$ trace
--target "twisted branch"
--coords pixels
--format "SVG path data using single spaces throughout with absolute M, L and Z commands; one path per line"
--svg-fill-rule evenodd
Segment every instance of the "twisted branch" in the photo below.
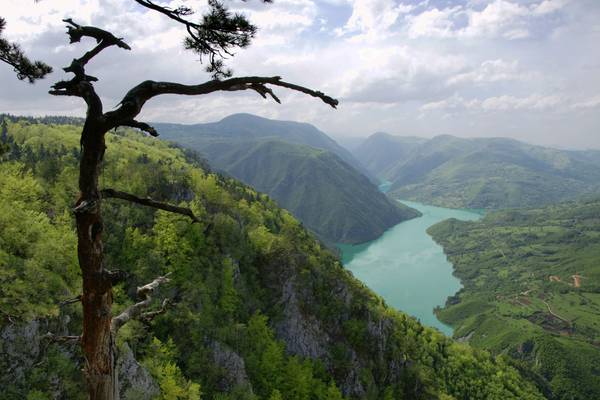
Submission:
M 56 343 L 68 343 L 75 344 L 80 342 L 81 340 L 81 336 L 60 335 L 56 335 L 50 332 L 47 332 L 42 338 L 51 342 Z
M 71 18 L 62 20 L 67 24 L 67 33 L 70 38 L 70 43 L 75 43 L 80 41 L 84 37 L 89 37 L 95 39 L 97 44 L 93 49 L 87 52 L 81 57 L 77 59 L 73 59 L 70 65 L 63 68 L 64 71 L 75 75 L 71 80 L 65 81 L 60 81 L 53 85 L 49 93 L 56 96 L 74 96 L 83 98 L 88 106 L 88 112 L 92 115 L 98 117 L 102 115 L 102 104 L 91 83 L 98 80 L 98 78 L 85 74 L 85 66 L 89 61 L 103 50 L 112 46 L 116 46 L 128 50 L 132 49 L 120 38 L 118 38 L 109 32 L 92 26 L 82 26 L 74 22 Z
M 113 334 L 116 334 L 123 325 L 132 319 L 137 319 L 145 315 L 141 312 L 149 306 L 152 300 L 152 295 L 157 288 L 162 284 L 169 282 L 168 276 L 170 272 L 164 276 L 160 276 L 150 283 L 141 287 L 137 287 L 137 295 L 142 301 L 128 307 L 120 314 L 112 319 L 111 324 L 111 330 Z M 167 307 L 164 300 L 162 308 Z
M 321 92 L 298 85 L 283 81 L 280 76 L 268 77 L 242 77 L 223 80 L 213 80 L 197 85 L 187 85 L 170 82 L 145 81 L 131 89 L 124 97 L 118 109 L 105 113 L 108 123 L 113 127 L 124 125 L 128 126 L 141 111 L 145 103 L 154 97 L 165 94 L 194 95 L 202 95 L 220 91 L 234 91 L 253 90 L 264 98 L 271 97 L 279 104 L 280 100 L 268 85 L 277 86 L 300 92 L 319 99 L 335 109 L 339 103 L 337 100 Z
M 141 198 L 128 193 L 108 188 L 100 191 L 101 198 L 115 198 L 131 202 L 149 207 L 160 209 L 166 211 L 183 215 L 191 218 L 193 222 L 201 222 L 194 214 L 192 210 L 188 208 L 176 206 L 166 203 L 156 201 L 150 198 Z
M 153 311 L 145 312 L 140 315 L 139 320 L 145 323 L 148 323 L 152 321 L 155 317 L 164 313 L 165 313 L 169 306 L 171 305 L 172 301 L 169 299 L 164 299 L 161 305 L 161 308 L 157 310 Z
M 145 132 L 154 137 L 158 137 L 160 135 L 159 134 L 155 128 L 146 123 L 137 121 L 132 119 L 133 120 L 123 122 L 120 126 L 126 126 L 136 128 L 141 130 Z

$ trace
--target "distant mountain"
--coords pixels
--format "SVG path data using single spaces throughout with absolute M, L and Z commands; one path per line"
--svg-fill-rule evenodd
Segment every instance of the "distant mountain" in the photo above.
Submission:
M 217 122 L 191 125 L 159 123 L 155 125 L 163 138 L 175 140 L 183 145 L 193 148 L 204 147 L 207 142 L 215 141 L 219 142 L 235 140 L 278 139 L 286 142 L 304 145 L 329 151 L 337 155 L 348 164 L 376 182 L 376 178 L 351 153 L 313 125 L 299 122 L 273 120 L 246 113 L 239 113 L 228 116 Z
M 394 224 L 420 215 L 417 211 L 391 200 L 379 191 L 369 179 L 351 166 L 346 160 L 352 156 L 324 134 L 310 125 L 270 120 L 244 114 L 237 114 L 216 123 L 194 125 L 156 124 L 162 137 L 198 151 L 205 156 L 213 167 L 226 172 L 274 198 L 283 207 L 289 210 L 322 239 L 328 243 L 358 243 L 375 239 Z
M 364 143 L 367 138 L 363 137 L 357 137 L 339 136 L 331 135 L 332 138 L 340 145 L 352 153 L 353 152 Z
M 536 146 L 505 138 L 488 138 L 466 139 L 445 135 L 426 140 L 415 138 L 396 137 L 383 134 L 374 134 L 354 153 L 378 178 L 391 182 L 390 193 L 393 197 L 451 207 L 489 208 L 524 207 L 553 203 L 572 199 L 600 191 L 600 153 L 593 151 L 565 151 Z
M 355 157 L 372 173 L 383 180 L 387 180 L 389 170 L 398 164 L 398 161 L 407 158 L 411 151 L 428 140 L 424 138 L 394 136 L 381 132 L 377 132 L 369 137 L 358 147 L 354 151 Z

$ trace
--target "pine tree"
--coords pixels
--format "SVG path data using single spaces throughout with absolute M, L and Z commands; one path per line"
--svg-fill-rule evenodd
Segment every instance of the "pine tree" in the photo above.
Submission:
M 130 46 L 122 39 L 105 30 L 92 26 L 82 26 L 70 19 L 65 19 L 71 44 L 86 38 L 94 39 L 97 45 L 63 70 L 74 75 L 71 80 L 57 82 L 50 91 L 51 95 L 81 97 L 88 107 L 81 135 L 81 151 L 79 175 L 79 195 L 74 208 L 78 240 L 78 258 L 83 281 L 83 292 L 80 297 L 83 308 L 83 332 L 80 339 L 85 359 L 85 373 L 90 400 L 112 400 L 118 398 L 118 384 L 115 375 L 115 337 L 120 327 L 131 319 L 140 318 L 147 319 L 163 311 L 166 303 L 157 311 L 143 311 L 151 303 L 151 295 L 158 286 L 169 281 L 165 275 L 138 289 L 141 300 L 113 318 L 111 311 L 113 299 L 112 288 L 124 275 L 118 271 L 110 271 L 105 266 L 103 241 L 104 229 L 100 206 L 103 199 L 115 198 L 187 216 L 193 221 L 198 221 L 192 210 L 152 200 L 109 188 L 98 188 L 105 149 L 105 134 L 112 129 L 123 126 L 136 128 L 152 136 L 158 136 L 158 132 L 151 126 L 135 119 L 147 101 L 164 94 L 203 95 L 221 91 L 237 91 L 252 90 L 262 96 L 280 102 L 271 87 L 282 87 L 312 96 L 335 108 L 338 101 L 318 91 L 283 81 L 279 76 L 264 77 L 258 76 L 230 78 L 232 71 L 225 68 L 222 55 L 232 56 L 232 49 L 248 47 L 257 29 L 243 15 L 233 14 L 217 0 L 208 0 L 209 9 L 198 22 L 191 22 L 192 9 L 182 6 L 175 9 L 159 5 L 149 0 L 132 0 L 141 6 L 157 12 L 184 26 L 188 34 L 184 44 L 186 48 L 198 54 L 207 64 L 207 71 L 212 74 L 212 80 L 196 85 L 188 85 L 172 82 L 144 81 L 129 90 L 116 109 L 104 113 L 102 102 L 94 87 L 97 78 L 86 74 L 86 65 L 104 49 L 114 46 L 131 51 Z
M 1 36 L 6 26 L 6 20 L 0 16 L 0 60 L 12 66 L 17 75 L 18 79 L 23 80 L 27 79 L 31 83 L 38 79 L 44 78 L 48 73 L 52 72 L 52 68 L 41 61 L 32 61 L 27 58 L 18 44 L 11 43 Z

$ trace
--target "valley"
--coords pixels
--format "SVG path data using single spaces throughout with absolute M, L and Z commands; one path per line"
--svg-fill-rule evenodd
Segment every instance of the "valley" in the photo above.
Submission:
M 507 360 L 490 357 L 487 353 L 453 341 L 408 315 L 386 305 L 383 299 L 346 271 L 338 259 L 295 219 L 267 196 L 231 178 L 211 172 L 197 155 L 125 128 L 107 135 L 108 150 L 100 185 L 130 192 L 190 208 L 199 219 L 193 223 L 188 217 L 110 199 L 104 200 L 106 264 L 124 269 L 127 277 L 115 286 L 114 309 L 121 310 L 135 302 L 135 288 L 161 274 L 169 274 L 171 282 L 161 288 L 151 309 L 158 312 L 153 319 L 126 323 L 118 335 L 120 395 L 123 399 L 160 398 L 165 393 L 180 399 L 217 398 L 223 400 L 289 399 L 306 400 L 414 398 L 419 399 L 471 398 L 533 400 L 543 398 L 530 379 L 521 375 Z M 4 146 L 0 168 L 0 331 L 1 399 L 48 399 L 47 392 L 64 399 L 85 400 L 81 353 L 72 344 L 48 341 L 48 330 L 71 336 L 81 333 L 81 306 L 72 300 L 82 291 L 75 251 L 77 237 L 70 217 L 73 198 L 77 195 L 77 163 L 81 124 L 40 123 L 37 119 L 5 120 L 3 126 Z M 171 300 L 165 312 L 159 310 L 164 299 Z
M 31 1 L 3 0 L 0 15 L 0 400 L 600 400 L 600 51 L 600 1 L 540 0 L 349 1 L 91 0 Z

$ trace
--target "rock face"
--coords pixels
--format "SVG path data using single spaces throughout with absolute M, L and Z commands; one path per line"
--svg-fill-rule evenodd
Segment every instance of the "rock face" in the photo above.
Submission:
M 27 376 L 30 371 L 47 359 L 50 346 L 45 336 L 49 331 L 62 335 L 67 335 L 66 326 L 68 322 L 68 316 L 61 321 L 36 319 L 23 323 L 10 323 L 0 328 L 0 367 L 2 371 L 0 375 L 0 387 L 4 388 L 9 386 L 23 389 L 27 394 Z M 125 344 L 120 350 L 119 358 L 117 364 L 121 398 L 125 400 L 152 399 L 159 394 L 159 387 L 147 370 L 136 361 L 130 348 Z M 78 346 L 74 344 L 62 344 L 59 346 L 53 345 L 68 362 L 75 366 L 75 370 L 81 370 L 81 357 Z M 51 388 L 49 388 L 54 399 L 60 399 L 67 398 L 59 375 L 50 379 Z
M 148 371 L 141 365 L 137 362 L 132 351 L 128 345 L 124 344 L 119 350 L 119 357 L 117 361 L 117 366 L 118 378 L 120 385 L 119 389 L 121 398 L 125 400 L 152 399 L 160 394 L 160 389 Z
M 284 304 L 283 319 L 275 328 L 278 337 L 282 339 L 286 345 L 286 349 L 289 353 L 311 358 L 317 358 L 322 359 L 328 356 L 327 346 L 331 341 L 326 332 L 321 329 L 319 321 L 312 317 L 303 315 L 299 307 L 296 290 L 294 286 L 294 280 L 289 278 L 283 287 L 281 303 Z
M 221 343 L 215 341 L 211 343 L 213 361 L 215 366 L 222 369 L 223 373 L 221 381 L 219 383 L 219 389 L 224 392 L 228 392 L 237 387 L 243 387 L 247 392 L 252 393 L 252 387 L 249 381 L 246 371 L 244 359 L 237 353 Z
M 336 298 L 341 304 L 340 313 L 319 314 L 319 303 L 313 286 L 303 282 L 301 275 L 292 268 L 280 269 L 276 281 L 280 295 L 277 303 L 282 309 L 282 317 L 273 323 L 277 337 L 284 342 L 288 353 L 314 359 L 318 359 L 331 371 L 335 374 L 336 356 L 336 350 L 342 342 L 346 350 L 344 356 L 346 368 L 338 375 L 339 387 L 344 396 L 355 398 L 367 398 L 368 392 L 362 372 L 374 368 L 375 363 L 382 372 L 373 378 L 382 387 L 399 380 L 405 366 L 402 358 L 390 357 L 390 348 L 394 346 L 389 340 L 395 328 L 392 320 L 366 310 L 363 319 L 367 326 L 368 335 L 364 337 L 365 343 L 358 345 L 349 343 L 343 327 L 355 321 L 348 311 L 355 302 L 356 291 L 345 280 L 335 280 L 330 288 L 329 296 Z
M 0 375 L 0 387 L 10 382 L 21 381 L 25 378 L 25 374 L 37 361 L 40 356 L 41 351 L 40 346 L 41 337 L 40 332 L 46 330 L 47 332 L 47 324 L 36 320 L 23 324 L 9 324 L 0 331 L 0 365 L 3 371 Z

